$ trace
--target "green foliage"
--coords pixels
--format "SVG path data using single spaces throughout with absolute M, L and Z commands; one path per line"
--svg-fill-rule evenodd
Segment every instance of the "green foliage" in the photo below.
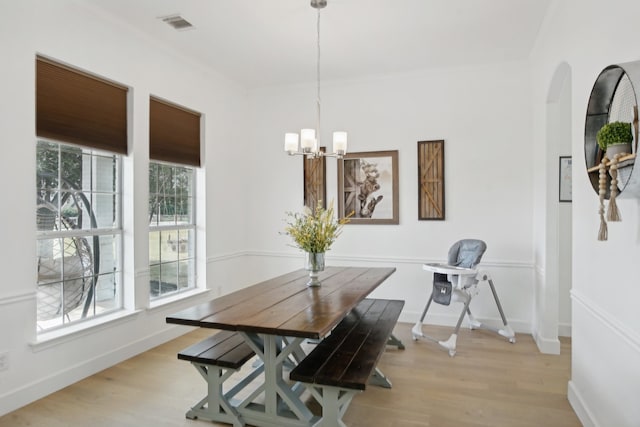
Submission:
M 65 205 L 62 209 L 61 214 L 65 217 L 74 217 L 79 215 L 79 211 L 77 207 L 72 205 L 71 206 L 67 205 Z
M 149 207 L 150 221 L 156 216 L 161 218 L 180 217 L 188 216 L 190 212 L 192 194 L 193 171 L 189 168 L 175 165 L 159 163 L 151 161 L 149 165 Z
M 291 236 L 297 247 L 307 252 L 320 253 L 328 251 L 333 243 L 340 234 L 343 226 L 349 222 L 351 214 L 346 217 L 336 221 L 334 217 L 333 203 L 330 203 L 328 210 L 323 209 L 321 201 L 319 201 L 314 214 L 307 206 L 304 213 L 298 213 L 286 212 L 289 219 L 285 228 L 285 234 Z
M 606 150 L 607 146 L 617 144 L 628 143 L 632 142 L 633 138 L 631 123 L 621 122 L 618 121 L 605 124 L 596 134 L 596 139 L 598 144 L 602 150 Z
M 82 150 L 76 147 L 66 146 L 55 143 L 39 140 L 36 149 L 36 171 L 37 223 L 38 230 L 51 231 L 56 225 L 56 217 L 60 214 L 67 218 L 79 216 L 79 206 L 73 203 L 77 201 L 72 195 L 74 191 L 64 191 L 81 189 L 82 171 Z M 62 209 L 59 213 L 59 203 Z
M 63 181 L 61 187 L 65 189 L 80 189 L 82 177 L 82 150 L 77 147 L 61 145 L 45 141 L 39 140 L 37 144 L 36 154 L 37 158 L 36 164 L 37 170 L 38 188 L 43 189 L 58 189 L 58 171 Z

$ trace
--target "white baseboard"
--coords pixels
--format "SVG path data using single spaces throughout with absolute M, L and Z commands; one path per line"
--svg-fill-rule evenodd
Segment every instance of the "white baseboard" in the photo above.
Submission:
M 594 420 L 583 400 L 573 381 L 568 381 L 568 399 L 572 407 L 578 418 L 583 425 L 583 427 L 600 427 Z
M 532 335 L 537 345 L 540 352 L 544 354 L 549 354 L 556 355 L 560 354 L 560 342 L 558 338 L 547 338 L 540 336 L 536 330 Z
M 558 335 L 562 337 L 571 337 L 572 335 L 572 328 L 571 324 L 561 323 L 558 326 Z
M 182 335 L 190 330 L 185 327 L 171 325 L 158 332 L 96 357 L 57 372 L 51 375 L 20 387 L 0 396 L 0 416 L 13 411 L 32 402 L 70 385 L 87 377 L 117 364 L 125 360 Z

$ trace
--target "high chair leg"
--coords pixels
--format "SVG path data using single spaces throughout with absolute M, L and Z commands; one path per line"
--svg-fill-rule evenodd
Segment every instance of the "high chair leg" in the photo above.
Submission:
M 414 341 L 416 341 L 421 337 L 425 337 L 424 333 L 422 331 L 422 322 L 423 322 L 427 312 L 433 300 L 433 292 L 432 292 L 419 321 L 413 326 L 412 331 L 412 337 Z

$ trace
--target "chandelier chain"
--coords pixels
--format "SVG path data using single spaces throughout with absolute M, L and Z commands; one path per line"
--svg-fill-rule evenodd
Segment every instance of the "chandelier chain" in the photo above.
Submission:
M 316 127 L 317 147 L 318 151 L 320 148 L 320 128 L 321 108 L 320 85 L 320 59 L 321 55 L 320 48 L 320 8 L 317 8 L 317 65 L 316 69 L 317 79 L 317 122 Z

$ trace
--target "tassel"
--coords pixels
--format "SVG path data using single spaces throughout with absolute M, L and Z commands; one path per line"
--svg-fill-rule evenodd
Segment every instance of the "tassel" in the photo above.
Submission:
M 601 209 L 600 216 L 600 227 L 598 235 L 598 240 L 601 241 L 607 241 L 608 239 L 608 229 L 607 224 L 604 217 L 603 209 Z
M 605 210 L 604 205 L 604 201 L 606 193 L 606 184 L 607 180 L 606 173 L 606 164 L 607 158 L 603 157 L 599 166 L 599 208 L 598 212 L 600 217 L 600 227 L 598 235 L 598 241 L 606 241 L 608 238 L 608 230 L 607 225 L 604 214 Z
M 607 214 L 607 220 L 615 222 L 621 221 L 621 217 L 619 211 L 616 201 L 616 197 L 618 190 L 617 183 L 618 185 L 618 179 L 617 181 L 618 174 L 617 172 L 619 159 L 622 154 L 616 154 L 611 162 L 610 169 L 611 180 L 610 191 L 610 197 L 608 209 Z

